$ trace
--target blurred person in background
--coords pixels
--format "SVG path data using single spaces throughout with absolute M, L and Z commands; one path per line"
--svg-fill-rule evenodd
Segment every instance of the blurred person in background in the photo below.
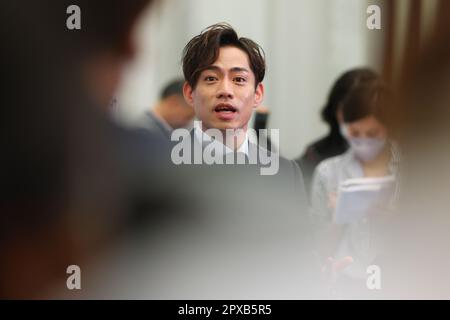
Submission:
M 184 79 L 176 79 L 167 84 L 161 91 L 159 102 L 156 104 L 152 110 L 147 112 L 139 125 L 143 127 L 160 134 L 167 139 L 170 140 L 170 136 L 173 129 L 184 128 L 191 128 L 195 114 L 193 108 L 186 103 L 183 96 L 183 89 Z
M 1 41 L 7 45 L 2 52 L 2 73 L 8 80 L 3 101 L 6 107 L 2 109 L 1 126 L 4 131 L 1 142 L 3 175 L 1 185 L 2 194 L 0 222 L 0 249 L 4 258 L 0 266 L 0 296 L 6 298 L 45 298 L 50 287 L 66 288 L 67 266 L 74 264 L 82 264 L 106 244 L 110 244 L 122 227 L 128 191 L 127 180 L 132 172 L 124 173 L 124 147 L 131 153 L 145 145 L 157 148 L 159 141 L 153 138 L 137 140 L 116 130 L 107 113 L 107 105 L 121 77 L 123 66 L 133 57 L 134 48 L 131 36 L 140 13 L 150 4 L 151 0 L 140 0 L 131 2 L 115 1 L 80 1 L 24 1 L 2 2 L 0 11 Z M 74 3 L 81 9 L 81 29 L 70 30 L 66 27 L 67 9 Z
M 329 133 L 324 137 L 310 144 L 306 149 L 301 157 L 296 160 L 303 172 L 305 181 L 306 191 L 310 194 L 313 173 L 317 165 L 322 161 L 328 158 L 342 154 L 348 150 L 348 143 L 343 134 L 342 103 L 352 90 L 361 83 L 367 81 L 374 80 L 377 76 L 375 72 L 366 68 L 356 68 L 348 71 L 341 75 L 335 82 L 328 96 L 328 100 L 321 113 L 323 121 L 327 123 L 329 127 Z
M 353 89 L 342 103 L 342 113 L 344 128 L 344 135 L 350 146 L 349 150 L 342 155 L 330 158 L 321 162 L 314 171 L 311 199 L 313 218 L 317 224 L 319 235 L 318 239 L 319 251 L 322 261 L 327 261 L 332 267 L 339 264 L 343 265 L 336 280 L 339 291 L 343 294 L 353 294 L 357 292 L 366 292 L 366 268 L 373 263 L 377 255 L 376 235 L 372 232 L 384 215 L 388 215 L 394 208 L 398 186 L 395 181 L 394 191 L 384 207 L 373 208 L 373 213 L 344 224 L 336 224 L 334 218 L 336 205 L 339 200 L 341 184 L 349 179 L 360 178 L 397 177 L 399 165 L 399 153 L 397 145 L 391 138 L 387 116 L 387 109 L 391 108 L 392 93 L 378 78 L 372 81 L 361 83 Z

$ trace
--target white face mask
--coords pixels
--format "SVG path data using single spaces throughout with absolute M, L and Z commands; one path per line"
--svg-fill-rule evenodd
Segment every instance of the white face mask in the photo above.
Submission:
M 381 153 L 384 148 L 386 143 L 386 139 L 374 138 L 357 138 L 347 137 L 351 147 L 355 154 L 357 158 L 363 161 L 369 161 L 374 159 Z

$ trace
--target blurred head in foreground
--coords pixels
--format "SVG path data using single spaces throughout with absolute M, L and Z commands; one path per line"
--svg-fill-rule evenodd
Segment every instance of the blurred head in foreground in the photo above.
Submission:
M 450 290 L 448 278 L 448 271 L 450 267 L 450 256 L 448 248 L 450 244 L 450 199 L 450 150 L 447 145 L 450 134 L 450 46 L 449 42 L 450 30 L 447 25 L 446 31 L 429 45 L 414 65 L 405 70 L 399 87 L 400 97 L 397 103 L 396 113 L 391 115 L 396 124 L 395 133 L 402 149 L 401 190 L 399 213 L 396 223 L 391 231 L 391 255 L 385 260 L 392 262 L 385 269 L 385 274 L 390 277 L 385 281 L 385 289 L 391 289 L 395 297 L 419 299 L 425 298 L 446 299 L 450 298 Z
M 116 1 L 24 1 L 2 2 L 0 12 L 0 39 L 5 45 L 1 69 L 8 81 L 3 99 L 8 108 L 2 108 L 1 126 L 7 135 L 1 142 L 3 156 L 1 161 L 5 174 L 2 179 L 0 249 L 5 257 L 0 267 L 0 297 L 40 297 L 53 280 L 65 278 L 67 266 L 88 256 L 95 243 L 100 244 L 108 231 L 107 217 L 113 217 L 117 209 L 118 189 L 115 158 L 112 151 L 106 116 L 102 109 L 107 104 L 119 81 L 124 63 L 131 59 L 134 51 L 131 35 L 138 16 L 151 1 L 139 0 L 130 2 Z M 81 9 L 81 29 L 70 30 L 66 27 L 67 9 L 75 4 Z

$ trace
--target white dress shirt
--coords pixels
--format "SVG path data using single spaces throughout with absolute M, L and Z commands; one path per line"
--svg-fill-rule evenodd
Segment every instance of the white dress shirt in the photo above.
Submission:
M 202 145 L 204 141 L 213 144 L 216 146 L 215 150 L 224 150 L 224 154 L 233 153 L 236 152 L 230 148 L 222 143 L 222 142 L 217 140 L 210 136 L 202 130 L 198 121 L 194 121 L 194 132 L 196 140 Z M 237 150 L 238 153 L 243 153 L 247 155 L 248 157 L 248 146 L 249 140 L 248 135 L 246 132 L 245 138 L 243 142 Z

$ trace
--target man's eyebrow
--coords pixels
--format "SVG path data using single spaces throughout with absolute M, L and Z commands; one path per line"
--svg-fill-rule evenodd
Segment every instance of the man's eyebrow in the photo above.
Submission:
M 235 67 L 230 69 L 232 70 L 230 71 L 235 72 L 244 72 L 249 73 L 249 70 L 245 68 L 241 67 Z
M 247 69 L 242 67 L 234 67 L 229 70 L 232 72 L 244 72 L 248 73 L 251 72 Z M 213 65 L 211 65 L 204 69 L 205 71 L 207 70 L 219 72 L 222 72 L 222 69 L 220 67 Z
M 221 72 L 221 69 L 217 66 L 212 65 L 207 67 L 203 70 L 206 71 L 212 71 Z

